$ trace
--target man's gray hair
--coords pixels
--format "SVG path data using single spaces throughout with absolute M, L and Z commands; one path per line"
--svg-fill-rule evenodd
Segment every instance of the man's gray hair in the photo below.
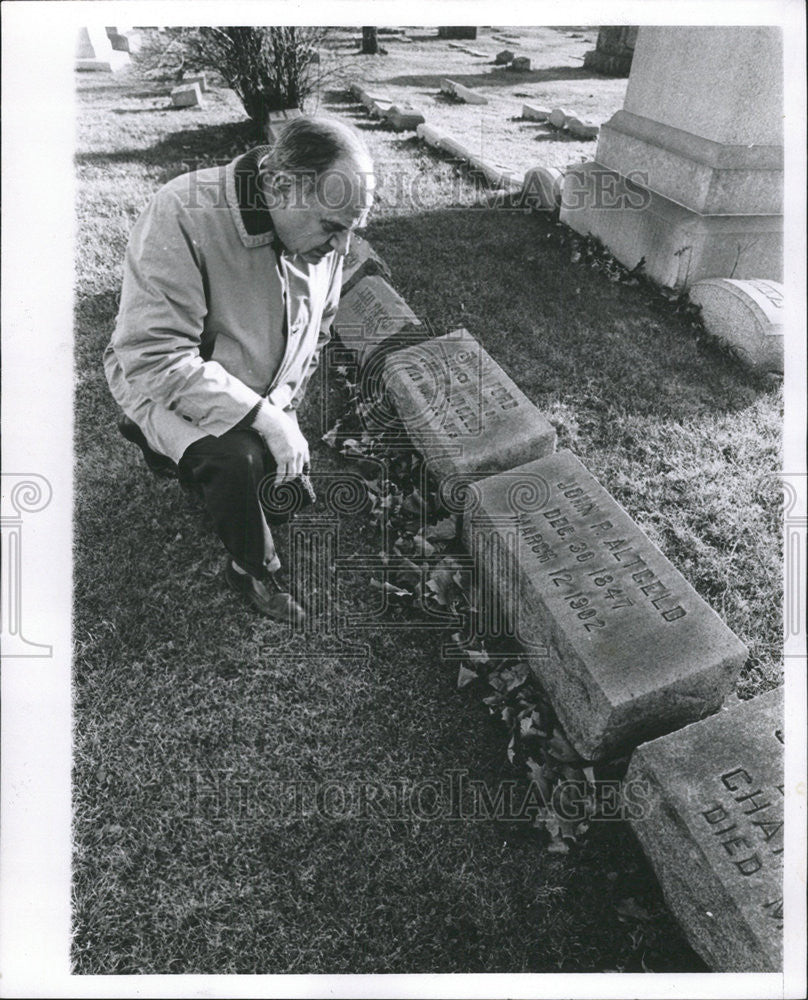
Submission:
M 302 116 L 290 120 L 285 124 L 271 150 L 260 160 L 259 169 L 263 172 L 287 171 L 291 173 L 313 173 L 318 175 L 332 167 L 336 161 L 345 158 L 353 162 L 359 170 L 369 174 L 373 172 L 373 161 L 363 140 L 354 128 L 335 118 Z

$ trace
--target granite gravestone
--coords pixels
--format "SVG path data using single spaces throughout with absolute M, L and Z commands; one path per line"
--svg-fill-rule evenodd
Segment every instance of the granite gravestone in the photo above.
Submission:
M 405 302 L 385 279 L 379 275 L 369 275 L 364 277 L 342 296 L 333 327 L 344 347 L 355 351 L 358 366 L 361 370 L 376 352 L 389 341 L 387 348 L 398 342 L 394 339 L 404 331 L 413 328 L 427 334 L 416 316 Z
M 716 972 L 772 972 L 782 969 L 784 776 L 782 688 L 727 709 L 710 718 L 642 746 L 634 753 L 626 781 L 644 783 L 646 804 L 643 816 L 631 820 L 632 828 L 654 868 L 667 901 L 693 947 Z
M 552 453 L 555 447 L 555 431 L 542 414 L 466 329 L 461 329 L 387 355 L 384 362 L 383 385 L 411 440 L 424 457 L 428 469 L 439 483 L 450 475 L 486 475 Z
M 546 645 L 548 657 L 527 657 L 535 674 L 547 692 L 573 746 L 585 759 L 604 759 L 715 712 L 731 689 L 748 652 L 745 647 L 575 456 L 566 450 L 474 484 L 464 520 L 465 543 L 484 573 L 492 574 L 515 633 L 527 647 Z
M 703 279 L 690 289 L 690 299 L 702 307 L 702 318 L 708 331 L 732 347 L 746 364 L 757 370 L 783 373 L 784 365 L 784 289 L 782 283 L 760 279 L 740 281 L 733 278 Z

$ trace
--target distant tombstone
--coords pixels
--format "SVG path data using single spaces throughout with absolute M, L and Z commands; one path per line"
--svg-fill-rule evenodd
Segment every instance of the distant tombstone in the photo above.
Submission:
M 442 79 L 440 87 L 442 92 L 464 103 L 475 104 L 488 104 L 488 99 L 472 90 L 454 81 L 447 79 Z
M 378 275 L 369 275 L 364 277 L 342 296 L 332 328 L 345 348 L 355 351 L 358 368 L 363 368 L 382 347 L 385 351 L 401 345 L 399 335 L 414 328 L 425 336 L 427 332 L 405 301 L 385 279 Z M 406 342 L 412 343 L 414 337 L 405 337 Z
M 690 287 L 690 299 L 701 307 L 704 324 L 708 331 L 730 346 L 746 364 L 758 371 L 782 373 L 784 368 L 783 323 L 784 290 L 782 283 L 760 279 L 739 280 L 724 278 L 704 279 Z
M 393 105 L 392 101 L 388 99 L 376 98 L 370 105 L 367 110 L 372 117 L 382 119 L 386 117 Z
M 603 760 L 718 710 L 747 658 L 747 649 L 575 456 L 566 450 L 474 484 L 464 525 L 466 545 L 478 565 L 484 566 L 519 639 L 525 644 L 527 660 L 554 707 L 572 745 L 584 759 Z M 534 656 L 529 649 L 544 644 L 547 656 Z
M 448 475 L 487 475 L 551 453 L 555 447 L 555 431 L 546 418 L 466 329 L 459 330 L 385 355 L 383 385 L 414 445 L 421 453 L 431 474 L 441 483 Z
M 80 28 L 77 40 L 75 70 L 82 71 L 114 72 L 130 64 L 130 57 L 127 51 L 118 51 L 114 49 L 105 29 L 91 26 Z
M 268 117 L 265 131 L 267 138 L 270 143 L 275 143 L 286 124 L 295 118 L 301 117 L 302 113 L 300 109 L 296 108 L 272 111 L 268 113 Z
M 514 52 L 508 49 L 505 49 L 496 54 L 495 59 L 495 64 L 500 65 L 505 65 L 511 62 L 514 58 Z
M 438 27 L 438 37 L 444 39 L 477 39 L 477 26 L 449 26 L 447 27 Z
M 390 272 L 386 263 L 374 250 L 367 240 L 354 236 L 351 241 L 349 250 L 343 259 L 342 284 L 342 295 L 344 295 L 365 276 L 372 274 L 380 274 L 389 280 Z
M 208 82 L 206 73 L 197 73 L 195 74 L 191 74 L 183 75 L 182 80 L 182 84 L 198 84 L 202 93 L 207 93 L 210 89 Z M 270 119 L 273 113 L 270 113 Z
M 396 131 L 414 131 L 420 123 L 424 123 L 425 119 L 423 113 L 416 108 L 409 105 L 405 105 L 393 104 L 388 110 L 385 115 L 385 121 Z
M 567 131 L 576 138 L 588 140 L 596 139 L 599 131 L 598 127 L 590 123 L 583 122 L 575 117 L 570 117 L 566 119 L 564 126 Z
M 514 57 L 509 66 L 508 67 L 509 70 L 517 72 L 526 72 L 531 70 L 531 62 L 530 58 L 521 56 L 523 57 Z
M 783 891 L 784 767 L 782 688 L 723 710 L 714 716 L 637 748 L 632 758 L 625 784 L 643 786 L 643 813 L 629 822 L 655 871 L 668 904 L 692 946 L 715 972 L 779 972 L 782 967 Z
M 528 120 L 540 122 L 546 122 L 551 114 L 550 110 L 523 103 L 522 114 L 522 118 Z
M 530 169 L 525 173 L 521 193 L 521 199 L 524 206 L 542 209 L 556 212 L 560 209 L 563 187 L 564 171 L 558 168 L 552 167 L 539 166 Z
M 588 51 L 584 57 L 584 67 L 606 75 L 615 76 L 629 76 L 637 35 L 637 26 L 608 26 L 600 28 L 595 50 Z
M 198 84 L 183 84 L 171 90 L 171 95 L 172 105 L 177 108 L 196 107 L 194 106 L 204 107 L 204 103 L 202 97 L 200 88 Z

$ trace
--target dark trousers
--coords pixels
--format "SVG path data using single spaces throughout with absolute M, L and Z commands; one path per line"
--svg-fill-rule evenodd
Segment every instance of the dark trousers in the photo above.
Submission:
M 199 491 L 219 537 L 235 562 L 249 574 L 259 579 L 280 568 L 270 528 L 260 500 L 259 487 L 265 476 L 275 473 L 276 465 L 257 432 L 249 429 L 232 429 L 218 437 L 208 436 L 195 442 L 187 448 L 178 465 L 180 481 Z

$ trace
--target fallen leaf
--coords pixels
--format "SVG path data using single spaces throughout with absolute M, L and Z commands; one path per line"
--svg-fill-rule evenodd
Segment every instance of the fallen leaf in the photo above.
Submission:
M 462 689 L 477 679 L 477 674 L 468 668 L 461 664 L 459 670 L 457 680 L 457 687 Z

